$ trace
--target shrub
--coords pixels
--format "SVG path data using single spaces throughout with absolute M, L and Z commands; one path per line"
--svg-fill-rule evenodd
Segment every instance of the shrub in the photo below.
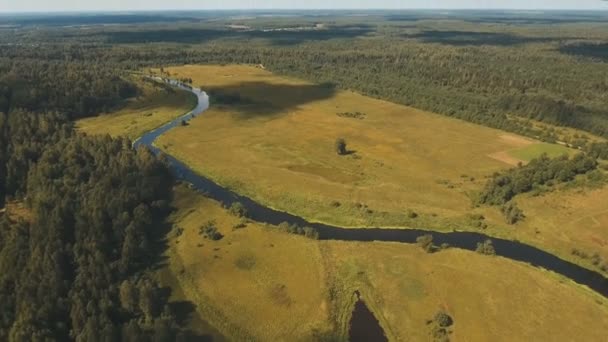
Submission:
M 223 238 L 223 235 L 219 232 L 217 230 L 215 221 L 211 220 L 202 225 L 199 229 L 199 235 L 203 235 L 205 239 L 206 238 L 215 241 L 219 240 Z
M 448 314 L 443 311 L 439 311 L 435 316 L 434 320 L 440 327 L 445 328 L 450 326 L 454 323 L 452 319 Z
M 301 235 L 308 238 L 315 239 L 319 239 L 319 234 L 317 230 L 311 227 L 301 227 L 296 224 L 290 224 L 286 222 L 283 222 L 278 225 L 279 230 L 291 234 Z
M 435 316 L 433 320 L 428 320 L 426 325 L 432 324 L 431 329 L 431 334 L 432 340 L 437 342 L 440 341 L 449 341 L 449 335 L 451 332 L 448 328 L 453 325 L 453 321 L 451 317 L 446 313 L 440 310 Z
M 433 252 L 434 247 L 433 242 L 433 236 L 429 234 L 425 234 L 425 235 L 420 236 L 416 239 L 416 243 L 423 249 L 427 252 L 429 253 Z
M 338 138 L 335 143 L 335 148 L 338 155 L 343 155 L 347 154 L 347 150 L 346 147 L 347 147 L 345 139 L 341 138 Z
M 488 255 L 495 255 L 495 250 L 494 248 L 491 240 L 487 240 L 481 243 L 477 243 L 476 252 L 481 254 Z
M 319 234 L 317 230 L 311 227 L 304 227 L 303 230 L 304 232 L 304 236 L 308 238 L 318 240 L 319 238 Z
M 243 204 L 239 202 L 233 202 L 229 208 L 229 213 L 234 216 L 241 217 L 246 217 L 247 215 L 247 210 Z
M 413 219 L 418 217 L 418 214 L 412 210 L 407 210 L 407 214 L 408 218 L 409 218 Z
M 508 224 L 512 225 L 524 219 L 525 217 L 522 210 L 521 209 L 517 207 L 516 203 L 512 201 L 509 202 L 502 206 L 501 210 Z

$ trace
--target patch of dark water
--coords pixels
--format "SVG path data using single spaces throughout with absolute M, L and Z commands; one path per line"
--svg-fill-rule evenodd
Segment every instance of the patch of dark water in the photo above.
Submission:
M 355 291 L 357 298 L 349 325 L 349 342 L 389 342 L 378 320 L 369 309 L 361 297 L 359 291 Z

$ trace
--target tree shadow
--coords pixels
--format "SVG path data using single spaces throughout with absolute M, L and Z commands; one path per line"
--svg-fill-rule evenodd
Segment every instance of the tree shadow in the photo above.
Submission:
M 254 39 L 261 39 L 268 40 L 271 44 L 282 46 L 296 45 L 306 41 L 323 41 L 331 39 L 346 38 L 353 38 L 365 35 L 373 31 L 373 26 L 362 24 L 353 26 L 335 27 L 323 29 L 306 28 L 302 29 L 287 28 L 283 29 L 261 30 L 250 30 L 242 31 L 223 29 L 195 28 L 165 29 L 160 29 L 147 30 L 144 28 L 140 30 L 124 31 L 113 31 L 97 32 L 92 34 L 105 36 L 109 44 L 117 44 L 156 43 L 179 43 L 198 44 L 221 39 L 249 40 Z
M 488 32 L 462 31 L 439 31 L 429 30 L 414 34 L 405 34 L 401 36 L 407 38 L 411 38 L 420 40 L 426 43 L 437 43 L 446 45 L 461 46 L 480 46 L 484 45 L 503 46 L 510 46 L 529 43 L 554 41 L 554 38 L 536 37 L 527 37 L 504 33 Z
M 218 87 L 203 87 L 210 97 L 210 105 L 221 107 L 225 106 L 236 112 L 240 119 L 244 119 L 263 118 L 261 117 L 271 118 L 285 114 L 296 109 L 305 104 L 321 100 L 330 98 L 336 94 L 336 86 L 330 83 L 318 84 L 303 84 L 299 85 L 289 84 L 278 84 L 256 81 Z
M 596 43 L 586 42 L 584 43 L 579 43 L 563 45 L 559 47 L 558 51 L 564 54 L 572 55 L 590 58 L 599 60 L 604 61 L 608 61 L 608 43 Z

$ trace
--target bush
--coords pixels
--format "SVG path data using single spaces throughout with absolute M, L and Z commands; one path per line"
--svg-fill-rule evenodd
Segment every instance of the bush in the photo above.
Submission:
M 215 221 L 211 220 L 202 225 L 199 229 L 199 235 L 203 235 L 205 239 L 209 239 L 215 241 L 219 240 L 223 238 L 223 236 L 219 231 L 218 233 Z
M 448 314 L 443 311 L 439 311 L 435 316 L 434 320 L 440 327 L 445 328 L 450 326 L 454 323 L 452 319 Z
M 335 143 L 335 148 L 338 155 L 343 155 L 347 154 L 347 150 L 346 147 L 347 147 L 345 139 L 341 138 L 338 138 Z
M 477 243 L 476 252 L 481 254 L 488 255 L 495 255 L 495 250 L 494 248 L 491 240 L 487 240 L 482 243 Z
M 303 232 L 304 230 L 304 236 L 308 238 L 318 240 L 319 238 L 319 234 L 317 230 L 311 227 L 304 227 Z
M 283 222 L 278 225 L 279 230 L 290 234 L 301 235 L 311 239 L 319 239 L 319 234 L 317 230 L 311 227 L 301 227 L 296 224 L 290 224 L 286 222 Z
M 433 236 L 429 234 L 425 234 L 425 235 L 420 236 L 416 239 L 416 243 L 423 249 L 427 252 L 429 253 L 433 252 L 435 246 L 433 244 Z
M 512 201 L 509 202 L 502 206 L 501 210 L 508 224 L 512 225 L 524 219 L 525 217 L 522 210 L 521 209 L 517 207 L 516 203 Z
M 233 202 L 229 208 L 229 213 L 234 216 L 239 217 L 246 217 L 247 215 L 247 210 L 243 204 L 239 202 Z
M 408 218 L 409 218 L 413 219 L 418 217 L 418 214 L 412 210 L 407 210 L 407 214 Z
M 433 320 L 428 320 L 426 325 L 432 324 L 431 329 L 431 334 L 432 340 L 437 342 L 441 341 L 445 342 L 450 340 L 448 335 L 452 333 L 448 328 L 453 325 L 453 321 L 451 317 L 446 313 L 440 310 L 435 316 Z

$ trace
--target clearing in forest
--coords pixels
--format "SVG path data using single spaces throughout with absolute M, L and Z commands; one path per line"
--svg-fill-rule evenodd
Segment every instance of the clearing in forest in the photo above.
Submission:
M 506 140 L 504 132 L 345 91 L 338 90 L 327 84 L 317 85 L 298 80 L 280 77 L 259 68 L 240 66 L 184 66 L 164 69 L 175 78 L 193 78 L 193 85 L 208 91 L 212 107 L 185 127 L 180 127 L 159 138 L 158 146 L 187 163 L 196 170 L 218 182 L 271 207 L 293 213 L 311 220 L 346 226 L 405 226 L 429 224 L 434 216 L 450 219 L 461 216 L 471 208 L 470 191 L 480 188 L 488 175 L 512 166 L 489 156 L 494 153 L 522 148 L 520 137 Z M 336 153 L 335 143 L 338 138 L 345 138 L 347 153 L 341 157 Z M 420 214 L 415 222 L 408 217 L 408 209 Z M 531 139 L 528 146 L 545 145 Z M 434 226 L 446 226 L 441 221 Z
M 478 222 L 471 219 L 472 214 L 485 216 L 486 234 L 523 241 L 595 270 L 590 259 L 582 259 L 572 254 L 572 248 L 587 250 L 589 255 L 597 253 L 608 261 L 608 246 L 596 246 L 597 237 L 608 239 L 604 226 L 594 228 L 578 221 L 563 229 L 555 228 L 558 222 L 571 222 L 575 217 L 593 215 L 593 211 L 573 204 L 568 210 L 538 207 L 539 200 L 560 203 L 563 198 L 586 198 L 591 191 L 596 202 L 608 197 L 608 190 L 593 190 L 577 187 L 546 193 L 541 198 L 523 194 L 516 199 L 527 218 L 513 227 L 506 224 L 498 206 L 474 208 L 472 199 L 483 187 L 491 175 L 515 166 L 491 157 L 498 153 L 514 154 L 514 159 L 526 161 L 545 152 L 553 156 L 577 151 L 482 126 L 337 89 L 328 84 L 313 84 L 300 80 L 277 76 L 265 70 L 245 65 L 211 66 L 190 66 L 165 68 L 173 78 L 191 78 L 194 85 L 210 93 L 211 105 L 209 110 L 191 121 L 189 125 L 172 130 L 160 137 L 156 144 L 200 173 L 233 190 L 268 206 L 298 215 L 309 220 L 351 227 L 412 227 L 439 230 L 480 230 Z M 346 155 L 337 155 L 335 143 L 340 137 L 346 141 Z

